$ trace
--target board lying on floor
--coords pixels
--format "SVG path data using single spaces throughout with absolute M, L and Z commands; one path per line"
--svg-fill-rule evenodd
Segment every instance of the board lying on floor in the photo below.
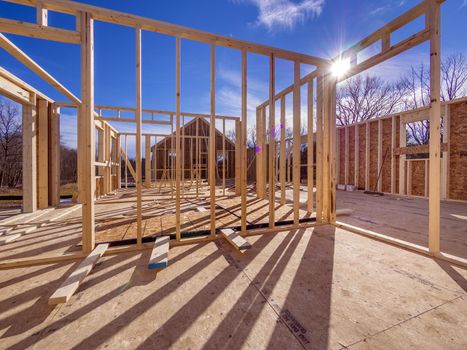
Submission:
M 153 250 L 148 264 L 148 269 L 160 269 L 168 267 L 168 256 L 170 237 L 168 236 L 163 236 L 162 237 L 158 237 L 155 241 Z
M 249 242 L 244 239 L 241 235 L 239 231 L 237 231 L 230 229 L 223 229 L 221 230 L 222 234 L 227 241 L 238 250 L 243 253 L 246 250 L 251 248 L 251 246 Z
M 81 263 L 79 266 L 64 282 L 49 299 L 49 305 L 54 305 L 67 302 L 78 288 L 81 283 L 87 275 L 88 275 L 99 259 L 105 252 L 110 244 L 99 244 Z

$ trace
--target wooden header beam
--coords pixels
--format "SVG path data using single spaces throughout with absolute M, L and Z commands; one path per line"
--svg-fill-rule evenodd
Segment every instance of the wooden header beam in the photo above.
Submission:
M 1 18 L 0 19 L 0 32 L 13 34 L 54 41 L 75 44 L 80 44 L 80 33 L 76 31 L 54 28 L 26 22 Z
M 272 47 L 224 36 L 218 35 L 203 31 L 152 19 L 98 7 L 72 1 L 58 0 L 40 0 L 44 9 L 46 9 L 67 14 L 76 15 L 80 12 L 90 13 L 95 21 L 96 20 L 133 27 L 138 27 L 145 30 L 178 37 L 241 50 L 246 49 L 250 52 L 265 55 L 269 55 L 273 54 L 279 58 L 297 61 L 316 66 L 329 64 L 329 61 L 325 59 L 291 51 Z M 9 2 L 36 7 L 39 2 L 38 0 L 6 0 Z

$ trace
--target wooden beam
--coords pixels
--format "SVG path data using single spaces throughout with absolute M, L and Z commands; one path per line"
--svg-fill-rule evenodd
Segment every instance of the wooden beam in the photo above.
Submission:
M 396 193 L 396 163 L 395 152 L 396 144 L 397 138 L 396 140 L 397 124 L 397 117 L 392 115 L 391 120 L 392 123 L 391 142 L 391 193 L 394 194 Z
M 208 153 L 209 161 L 209 174 L 210 196 L 210 229 L 212 238 L 216 235 L 216 214 L 215 210 L 216 204 L 215 198 L 216 178 L 215 170 L 216 154 L 216 144 L 215 139 L 216 133 L 215 124 L 216 96 L 215 92 L 216 88 L 216 78 L 215 74 L 216 70 L 216 46 L 213 42 L 211 45 L 210 58 L 211 59 L 210 64 L 210 106 L 211 110 L 209 142 L 209 149 Z
M 142 110 L 142 46 L 141 48 L 142 40 L 142 32 L 141 27 L 137 27 L 136 30 L 136 106 L 135 119 L 137 120 L 136 127 L 136 195 L 136 207 L 137 229 L 137 245 L 142 246 L 142 175 L 141 156 Z
M 117 136 L 116 142 L 117 162 L 118 166 L 116 167 L 117 181 L 117 189 L 120 189 L 122 186 L 121 172 L 122 170 L 122 164 L 121 159 L 122 161 L 121 144 L 121 137 L 119 133 Z
M 49 168 L 48 141 L 49 137 L 48 132 L 48 102 L 44 100 L 38 99 L 37 110 L 37 123 L 36 127 L 37 145 L 37 190 L 38 208 L 43 209 L 47 208 L 49 203 L 48 192 L 48 178 Z
M 264 170 L 262 169 L 263 161 L 262 161 L 264 153 L 263 149 L 262 118 L 262 109 L 256 109 L 256 141 L 257 143 L 255 151 L 256 155 L 256 192 L 258 198 L 264 198 L 263 188 L 262 184 L 263 182 Z
M 226 165 L 225 158 L 226 154 L 225 143 L 225 120 L 223 120 L 222 123 L 223 126 L 221 127 L 223 128 L 222 135 L 222 192 L 224 197 L 225 195 L 225 191 L 226 185 L 225 181 L 226 173 Z
M 402 53 L 416 46 L 421 44 L 429 39 L 429 34 L 427 30 L 423 30 L 419 32 L 396 44 L 390 48 L 385 51 L 375 55 L 360 63 L 352 67 L 343 75 L 339 78 L 339 82 L 345 80 L 368 69 Z
M 383 124 L 381 119 L 378 119 L 378 129 L 377 158 L 377 174 L 379 173 L 382 166 L 383 158 L 383 134 L 382 130 L 383 128 Z M 382 172 L 381 175 L 377 180 L 377 190 L 378 192 L 382 192 L 382 179 L 384 175 Z
M 293 102 L 293 136 L 294 140 L 293 147 L 293 174 L 292 172 L 293 180 L 293 219 L 295 225 L 299 225 L 299 221 L 300 215 L 299 211 L 300 207 L 300 148 L 300 142 L 301 138 L 300 134 L 301 130 L 301 112 L 300 81 L 300 63 L 297 61 L 294 62 L 294 79 Z
M 44 8 L 44 6 L 42 2 L 38 2 L 36 5 L 36 21 L 39 26 L 47 26 L 48 24 L 48 10 Z
M 17 20 L 13 20 L 4 18 L 0 18 L 0 32 L 30 37 L 65 43 L 78 44 L 80 43 L 80 33 L 76 31 L 57 28 L 49 27 Z
M 370 123 L 368 120 L 365 124 L 365 154 L 365 190 L 370 190 L 370 134 L 371 136 L 370 129 Z
M 89 253 L 94 249 L 95 243 L 94 192 L 95 194 L 95 169 L 93 165 L 95 158 L 95 130 L 93 117 L 94 111 L 94 24 L 90 14 L 82 13 L 80 16 L 81 36 L 81 94 L 83 101 L 81 105 L 79 113 L 78 134 L 78 186 L 79 200 L 82 204 L 82 248 L 84 253 Z
M 406 155 L 402 153 L 399 157 L 399 189 L 398 193 L 403 196 L 406 192 Z M 404 123 L 401 117 L 400 119 L 399 124 L 399 146 L 400 148 L 404 148 L 406 147 L 407 139 L 407 134 L 405 121 Z
M 49 101 L 49 103 L 55 102 L 47 96 L 23 81 L 16 76 L 11 73 L 4 68 L 0 66 L 0 76 L 7 81 L 23 91 L 28 92 L 29 101 L 24 100 L 26 104 L 35 104 L 35 98 L 37 97 Z
M 176 177 L 175 181 L 176 189 L 175 199 L 176 215 L 176 238 L 179 242 L 181 238 L 181 220 L 180 193 L 181 168 L 180 131 L 180 83 L 181 77 L 180 66 L 181 64 L 180 39 L 178 36 L 176 39 L 175 72 L 176 76 L 175 81 L 176 79 L 176 134 L 175 163 L 176 171 L 175 175 Z
M 148 265 L 148 269 L 162 269 L 168 267 L 168 255 L 170 243 L 170 236 L 162 236 L 155 239 L 154 245 Z
M 235 231 L 231 229 L 227 228 L 223 229 L 221 229 L 221 232 L 224 238 L 236 249 L 241 253 L 242 253 L 251 248 L 251 244 L 244 238 L 241 235 L 239 231 Z
M 359 151 L 360 147 L 359 132 L 359 125 L 357 124 L 355 125 L 354 126 L 354 137 L 355 142 L 354 151 L 354 180 L 355 188 L 359 189 L 358 188 L 359 180 L 359 163 L 360 165 L 359 158 Z
M 241 232 L 244 236 L 246 233 L 247 211 L 246 198 L 247 176 L 248 173 L 247 168 L 247 120 L 248 116 L 247 111 L 247 50 L 242 48 L 241 71 L 241 162 L 242 166 L 241 177 Z
M 429 154 L 430 165 L 429 180 L 429 230 L 428 237 L 430 254 L 437 255 L 440 253 L 440 158 L 440 128 L 441 114 L 440 97 L 441 81 L 440 72 L 441 68 L 440 35 L 440 7 L 436 0 L 427 0 L 428 11 L 426 19 L 430 37 L 430 127 Z
M 345 127 L 344 128 L 344 183 L 345 185 L 349 184 L 349 156 L 350 158 L 349 149 L 349 127 L 347 126 Z M 340 137 L 339 136 L 338 140 L 340 141 Z M 338 171 L 338 175 L 339 177 L 339 173 Z
M 94 120 L 99 121 L 109 121 L 113 122 L 132 123 L 137 123 L 137 120 L 132 118 L 121 118 L 107 117 L 95 116 Z M 170 121 L 146 120 L 142 120 L 142 124 L 159 125 L 170 125 Z
M 77 269 L 72 272 L 72 273 L 64 282 L 54 293 L 49 299 L 49 305 L 55 305 L 68 302 L 72 296 L 76 291 L 79 287 L 82 282 L 85 278 L 90 272 L 101 257 L 108 248 L 109 244 L 99 244 L 81 263 Z
M 105 124 L 104 131 L 105 138 L 103 139 L 105 140 L 104 147 L 104 158 L 105 160 L 108 164 L 108 166 L 104 168 L 104 194 L 108 194 L 112 191 L 111 178 L 111 161 L 112 163 L 111 154 L 111 144 L 112 140 L 111 135 L 110 128 L 108 124 Z
M 279 157 L 280 162 L 279 167 L 279 177 L 281 189 L 281 199 L 280 201 L 281 205 L 285 205 L 286 201 L 286 183 L 285 185 L 286 179 L 286 139 L 285 141 L 286 123 L 285 113 L 286 111 L 285 96 L 282 96 L 280 100 L 281 121 L 280 124 L 280 159 Z
M 151 136 L 147 135 L 145 137 L 145 187 L 150 189 L 151 185 Z
M 32 104 L 35 103 L 31 100 L 35 100 L 35 95 L 27 90 L 19 86 L 2 76 L 0 76 L 0 94 L 11 99 L 16 102 L 23 105 L 26 104 Z
M 336 89 L 337 79 L 333 77 L 330 77 L 329 82 L 329 121 L 330 139 L 329 168 L 330 177 L 329 200 L 329 217 L 330 223 L 336 223 L 336 190 L 337 184 L 336 161 L 337 157 L 336 138 Z
M 269 79 L 269 134 L 268 168 L 269 182 L 269 228 L 274 228 L 275 224 L 275 185 L 276 181 L 275 168 L 276 153 L 275 116 L 275 98 L 274 100 L 275 92 L 275 59 L 274 55 L 271 55 L 269 65 L 270 70 Z
M 242 134 L 241 121 L 236 121 L 235 124 L 235 194 L 238 196 L 242 195 L 241 194 L 241 188 L 242 168 L 241 161 L 242 145 L 241 141 L 242 137 Z
M 449 188 L 449 178 L 450 180 L 449 171 L 449 158 L 450 154 L 449 150 L 450 136 L 450 105 L 445 103 L 445 112 L 443 122 L 443 141 L 444 143 L 440 146 L 443 152 L 442 165 L 441 167 L 442 171 L 441 178 L 441 199 L 449 199 L 449 194 L 448 190 Z M 443 151 L 443 145 L 448 146 Z
M 307 192 L 307 211 L 311 214 L 313 211 L 313 206 L 314 177 L 314 148 L 313 107 L 313 81 L 308 83 L 307 94 Z
M 37 132 L 36 134 L 37 123 L 36 106 L 23 105 L 22 108 L 22 188 L 23 194 L 22 209 L 23 213 L 31 213 L 36 211 L 37 207 Z
M 128 167 L 129 161 L 127 155 L 127 135 L 125 135 L 125 141 L 124 143 L 125 151 L 121 150 L 125 158 L 125 188 L 128 188 Z
M 329 64 L 328 60 L 321 58 L 255 43 L 233 38 L 229 36 L 223 36 L 161 21 L 138 16 L 72 1 L 62 0 L 8 0 L 11 2 L 18 3 L 30 6 L 36 6 L 38 1 L 43 1 L 45 8 L 62 13 L 75 14 L 81 11 L 91 13 L 94 19 L 101 21 L 133 27 L 139 27 L 144 30 L 175 36 L 188 39 L 241 50 L 245 49 L 253 53 L 268 55 L 273 54 L 279 58 L 293 60 L 312 65 L 318 65 Z
M 410 145 L 412 146 L 402 147 L 398 147 L 394 148 L 394 154 L 397 155 L 402 155 L 423 154 L 428 154 L 429 152 L 429 145 Z M 439 145 L 442 152 L 447 152 L 448 150 L 448 145 L 447 143 L 443 143 Z
M 61 84 L 52 76 L 47 72 L 15 45 L 2 34 L 0 32 L 0 46 L 11 55 L 17 59 L 35 73 L 76 104 L 80 105 L 81 103 L 80 99 L 78 98 Z
M 49 166 L 49 204 L 53 206 L 58 206 L 60 203 L 60 108 L 53 104 L 52 103 L 49 113 Z
M 324 78 L 321 73 L 317 78 L 317 112 L 316 135 L 316 143 L 317 147 L 316 154 L 316 161 L 317 165 L 316 170 L 316 219 L 317 223 L 321 223 L 323 220 L 323 106 L 324 102 L 323 100 Z

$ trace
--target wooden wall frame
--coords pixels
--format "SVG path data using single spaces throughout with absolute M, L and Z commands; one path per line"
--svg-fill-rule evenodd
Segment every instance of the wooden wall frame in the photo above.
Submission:
M 316 147 L 317 151 L 316 172 L 316 222 L 336 224 L 336 132 L 335 103 L 336 85 L 339 81 L 361 72 L 426 41 L 430 41 L 430 68 L 431 104 L 429 110 L 432 136 L 440 134 L 440 54 L 440 0 L 425 0 L 330 60 L 213 34 L 180 26 L 71 1 L 55 0 L 9 0 L 14 3 L 35 7 L 37 11 L 36 23 L 27 23 L 0 18 L 0 32 L 8 33 L 80 45 L 81 73 L 81 100 L 61 84 L 3 35 L 0 33 L 0 46 L 63 94 L 79 109 L 78 138 L 78 166 L 79 198 L 82 205 L 83 229 L 83 253 L 89 253 L 95 248 L 94 216 L 95 166 L 99 166 L 94 159 L 94 130 L 96 121 L 118 120 L 122 108 L 117 108 L 117 118 L 104 117 L 95 112 L 94 89 L 94 20 L 136 28 L 136 102 L 135 113 L 136 133 L 137 237 L 137 248 L 142 249 L 141 206 L 141 148 L 142 126 L 147 123 L 164 124 L 176 122 L 175 165 L 170 167 L 176 172 L 170 179 L 175 182 L 175 198 L 177 205 L 177 240 L 180 241 L 180 116 L 189 115 L 180 111 L 180 39 L 186 39 L 209 43 L 211 51 L 211 103 L 210 114 L 204 117 L 210 118 L 209 162 L 211 238 L 216 237 L 215 217 L 216 193 L 214 168 L 216 159 L 214 141 L 216 112 L 215 79 L 216 46 L 222 46 L 242 50 L 242 113 L 241 158 L 244 170 L 241 177 L 242 215 L 242 232 L 246 235 L 246 138 L 247 116 L 246 106 L 247 96 L 247 52 L 270 56 L 270 92 L 268 101 L 257 107 L 263 157 L 257 161 L 259 179 L 257 189 L 260 198 L 265 198 L 266 141 L 265 108 L 269 108 L 269 128 L 274 127 L 275 101 L 281 100 L 281 119 L 284 97 L 289 93 L 293 93 L 293 171 L 294 227 L 300 227 L 299 214 L 301 124 L 300 105 L 300 87 L 305 84 L 312 85 L 316 78 L 317 96 Z M 143 120 L 142 93 L 141 38 L 143 30 L 166 34 L 176 38 L 176 111 L 167 113 L 171 120 Z M 429 176 L 429 254 L 440 257 L 440 157 L 441 147 L 439 138 L 431 136 L 429 150 L 430 157 Z M 31 131 L 36 120 L 33 99 L 30 92 L 21 90 L 14 95 L 23 101 L 27 142 L 24 147 L 25 168 L 33 166 L 35 161 L 34 136 Z M 294 62 L 293 84 L 276 94 L 274 86 L 274 62 L 277 57 Z M 390 39 L 391 33 L 422 15 L 426 16 L 425 29 L 393 45 Z M 76 16 L 76 31 L 50 27 L 47 18 L 50 11 Z M 274 209 L 275 193 L 275 141 L 270 137 L 269 193 L 270 205 Z M 337 59 L 349 59 L 352 67 L 345 76 L 338 78 L 331 76 L 330 65 Z M 382 41 L 380 52 L 360 63 L 357 58 L 357 53 L 377 41 Z M 315 65 L 316 69 L 304 77 L 300 75 L 300 63 Z M 36 175 L 32 169 L 26 176 L 26 182 L 30 188 L 35 187 Z M 281 135 L 281 171 L 283 168 L 283 155 L 285 143 Z M 274 231 L 274 214 L 270 214 L 270 229 Z M 34 210 L 35 199 L 26 210 Z M 282 174 L 281 183 L 281 202 L 284 178 Z M 381 151 L 378 159 L 381 164 Z M 307 200 L 312 201 L 312 194 Z

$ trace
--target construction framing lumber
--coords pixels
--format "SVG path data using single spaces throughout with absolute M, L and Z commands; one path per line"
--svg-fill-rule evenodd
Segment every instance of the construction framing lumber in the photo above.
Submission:
M 242 253 L 251 248 L 251 244 L 244 238 L 241 236 L 240 232 L 239 232 L 232 229 L 225 228 L 227 229 L 221 229 L 221 232 L 224 238 L 236 249 L 240 252 Z
M 109 244 L 99 244 L 81 263 L 64 282 L 49 299 L 49 305 L 55 305 L 68 302 L 72 296 L 79 287 L 82 282 L 105 252 L 108 248 Z
M 64 288 L 51 302 L 56 303 L 68 300 L 92 266 L 107 249 L 106 245 L 95 246 L 95 199 L 121 187 L 121 160 L 125 161 L 125 183 L 128 187 L 127 170 L 131 173 L 136 185 L 136 246 L 130 249 L 140 250 L 148 247 L 143 245 L 142 168 L 142 137 L 145 136 L 145 188 L 152 188 L 152 173 L 161 194 L 162 182 L 170 187 L 164 194 L 175 207 L 175 242 L 171 243 L 168 236 L 156 239 L 152 258 L 159 260 L 151 267 L 167 264 L 167 252 L 170 244 L 188 244 L 182 239 L 182 204 L 193 195 L 188 190 L 196 180 L 196 198 L 209 196 L 209 237 L 189 242 L 202 242 L 224 237 L 240 252 L 250 247 L 242 236 L 254 233 L 275 232 L 293 228 L 310 227 L 310 223 L 300 219 L 301 169 L 307 170 L 307 210 L 310 215 L 316 208 L 316 223 L 336 224 L 336 200 L 337 172 L 347 187 L 353 181 L 357 189 L 364 178 L 366 190 L 389 191 L 388 177 L 374 180 L 370 165 L 382 172 L 386 157 L 390 153 L 390 192 L 409 195 L 414 193 L 411 173 L 419 169 L 426 183 L 419 192 L 429 197 L 428 254 L 441 257 L 440 236 L 440 200 L 448 193 L 449 142 L 440 140 L 441 113 L 440 90 L 440 0 L 425 0 L 330 60 L 235 39 L 150 19 L 87 5 L 79 2 L 59 0 L 13 0 L 9 2 L 36 7 L 35 23 L 0 18 L 0 32 L 80 45 L 81 79 L 81 100 L 16 46 L 4 35 L 0 33 L 0 46 L 68 98 L 72 102 L 55 102 L 11 77 L 4 69 L 0 68 L 0 91 L 23 105 L 23 212 L 32 212 L 59 203 L 59 168 L 50 163 L 59 161 L 59 107 L 74 107 L 78 109 L 78 199 L 82 206 L 82 250 L 91 260 L 91 264 L 78 273 L 78 282 Z M 413 113 L 402 113 L 346 127 L 336 140 L 336 84 L 414 47 L 426 41 L 430 41 L 430 106 Z M 95 20 L 134 28 L 136 37 L 135 57 L 136 99 L 134 107 L 94 105 L 94 24 Z M 142 30 L 169 35 L 175 38 L 175 111 L 143 109 Z M 269 219 L 267 228 L 247 230 L 248 151 L 247 146 L 247 56 L 249 52 L 269 57 L 269 98 L 256 107 L 257 149 L 252 152 L 256 159 L 256 196 L 268 202 L 263 215 Z M 210 109 L 208 114 L 181 111 L 181 39 L 204 42 L 210 45 Z M 216 50 L 218 46 L 241 50 L 241 117 L 216 115 Z M 235 196 L 241 195 L 241 230 L 218 229 L 216 198 L 222 195 L 223 200 L 230 196 L 225 176 L 235 163 Z M 406 124 L 424 119 L 430 120 L 430 146 L 406 147 Z M 276 204 L 276 182 L 280 181 L 280 204 L 286 204 L 286 185 L 292 179 L 293 225 L 275 227 Z M 294 62 L 293 83 L 277 93 L 275 63 L 278 58 Z M 49 27 L 48 16 L 51 11 L 77 16 L 76 31 Z M 394 44 L 390 39 L 395 31 L 424 14 L 426 19 L 424 28 Z M 301 87 L 307 83 L 307 135 L 301 135 Z M 291 93 L 293 100 L 293 137 L 286 139 L 286 99 Z M 338 59 L 349 60 L 352 68 L 341 78 L 331 75 L 331 64 Z M 37 223 L 2 232 L 2 241 L 17 239 L 23 231 L 38 228 Z M 236 149 L 226 148 L 226 122 L 235 121 Z M 127 154 L 127 139 L 129 135 L 135 136 L 136 166 L 132 167 Z M 382 47 L 377 53 L 363 61 L 359 61 L 359 52 L 379 41 Z M 119 132 L 107 122 L 136 123 L 136 133 Z M 185 135 L 185 117 L 196 119 L 196 135 Z M 143 124 L 166 125 L 160 133 L 143 133 Z M 157 157 L 157 136 L 166 138 L 164 146 L 164 160 Z M 276 102 L 280 103 L 280 142 L 276 131 Z M 300 70 L 303 63 L 316 66 L 312 72 L 302 77 Z M 427 153 L 430 158 L 417 163 L 409 154 Z M 301 148 L 305 142 L 308 148 L 306 164 L 301 164 Z M 201 117 L 209 122 L 209 136 L 205 135 L 207 127 L 198 131 Z M 222 143 L 222 164 L 218 160 L 216 134 Z M 371 156 L 370 137 L 377 146 L 377 161 Z M 201 171 L 208 176 L 209 190 L 202 186 Z M 96 129 L 98 134 L 98 160 L 94 159 Z M 314 124 L 314 87 L 316 79 L 316 124 Z M 122 112 L 134 113 L 134 118 L 121 118 Z M 444 115 L 446 126 L 450 124 L 448 107 Z M 222 134 L 216 128 L 216 120 L 222 120 Z M 387 127 L 392 131 L 390 140 L 385 138 Z M 187 170 L 190 178 L 190 185 L 185 184 Z M 125 135 L 125 150 L 121 146 L 121 138 Z M 281 143 L 277 160 L 277 142 Z M 360 141 L 365 133 L 365 147 Z M 155 135 L 156 147 L 150 143 Z M 396 180 L 397 170 L 399 174 L 398 190 Z M 316 162 L 313 156 L 316 142 Z
M 181 238 L 180 227 L 181 229 L 180 214 L 181 207 L 180 204 L 180 192 L 181 170 L 181 157 L 180 142 L 181 138 L 180 131 L 180 97 L 181 63 L 181 59 L 180 55 L 181 47 L 180 38 L 176 36 L 176 55 L 175 57 L 176 83 L 176 140 L 175 157 L 176 177 L 175 181 L 176 189 L 176 232 L 176 238 L 179 242 Z
M 142 177 L 141 154 L 142 120 L 142 50 L 141 46 L 142 38 L 141 39 L 142 33 L 141 27 L 137 27 L 136 30 L 136 110 L 135 114 L 136 124 L 136 179 L 135 177 L 137 195 L 136 202 L 137 209 L 136 213 L 137 221 L 137 245 L 141 247 L 142 241 Z
M 247 167 L 247 120 L 248 116 L 247 111 L 247 53 L 246 49 L 242 49 L 241 62 L 241 162 L 242 166 L 241 177 L 241 232 L 244 236 L 246 233 L 247 209 L 246 198 L 247 174 L 248 174 Z
M 308 83 L 307 90 L 307 192 L 307 211 L 312 214 L 313 210 L 313 202 L 314 180 L 314 162 L 313 158 L 314 150 L 314 143 L 313 116 L 313 81 Z
M 69 14 L 76 15 L 81 12 L 92 13 L 94 19 L 101 21 L 133 27 L 139 27 L 144 30 L 175 36 L 183 38 L 241 50 L 246 49 L 250 52 L 270 56 L 268 55 L 273 54 L 280 58 L 291 60 L 297 60 L 300 62 L 316 66 L 326 64 L 328 64 L 328 60 L 321 58 L 255 43 L 214 34 L 169 23 L 98 7 L 72 1 L 58 0 L 40 0 L 40 2 L 46 9 Z M 10 2 L 36 7 L 39 2 L 39 0 L 7 0 Z
M 300 163 L 300 142 L 301 138 L 300 134 L 301 128 L 301 112 L 300 79 L 300 63 L 297 61 L 294 62 L 294 79 L 293 102 L 293 136 L 294 140 L 293 147 L 293 205 L 294 216 L 293 218 L 295 226 L 299 224 L 300 189 L 300 174 L 301 170 Z
M 11 55 L 17 59 L 22 63 L 64 95 L 76 104 L 80 105 L 81 103 L 80 99 L 78 98 L 71 92 L 61 84 L 52 76 L 41 67 L 33 60 L 14 44 L 2 34 L 0 32 L 0 46 Z
M 286 120 L 285 115 L 286 113 L 285 96 L 280 97 L 280 150 L 279 163 L 280 161 L 279 168 L 279 177 L 281 193 L 280 200 L 281 205 L 284 205 L 286 202 L 286 183 L 285 185 L 286 179 L 286 141 L 285 137 L 286 129 Z
M 216 48 L 215 44 L 211 44 L 210 53 L 210 107 L 211 111 L 209 141 L 209 150 L 208 155 L 209 159 L 208 164 L 210 192 L 210 226 L 211 236 L 216 236 L 216 204 L 215 195 L 216 179 L 215 171 L 217 155 L 216 157 L 215 132 L 215 128 L 216 94 L 215 95 L 216 87 L 216 75 L 215 77 L 216 69 Z
M 81 93 L 83 101 L 80 107 L 79 113 L 80 123 L 78 123 L 78 184 L 79 200 L 82 205 L 82 248 L 84 253 L 89 253 L 94 249 L 95 243 L 95 217 L 94 213 L 95 173 L 93 162 L 95 156 L 94 110 L 94 39 L 93 20 L 89 14 L 83 13 L 80 15 L 81 39 Z
M 429 31 L 430 39 L 430 124 L 429 133 L 430 131 L 429 147 L 429 162 L 430 166 L 429 173 L 429 227 L 428 231 L 429 250 L 431 254 L 436 255 L 440 254 L 440 166 L 441 168 L 440 157 L 441 150 L 440 143 L 441 108 L 440 104 L 441 76 L 440 27 L 440 8 L 436 0 L 427 0 L 428 12 L 426 19 L 426 23 Z
M 168 267 L 168 257 L 170 238 L 169 236 L 163 236 L 161 237 L 157 237 L 154 243 L 154 247 L 151 254 L 150 259 L 148 263 L 148 269 L 162 269 Z
M 80 33 L 75 31 L 63 29 L 49 27 L 41 25 L 28 23 L 26 22 L 1 18 L 0 21 L 0 32 L 13 34 L 54 41 L 66 43 L 76 44 L 80 44 Z
M 269 138 L 268 161 L 269 189 L 269 227 L 272 229 L 275 225 L 275 200 L 276 178 L 275 170 L 276 152 L 275 118 L 275 98 L 274 100 L 275 92 L 275 59 L 274 55 L 271 55 L 269 65 L 270 70 L 269 79 L 269 95 L 270 99 L 269 108 L 269 130 L 268 134 Z

